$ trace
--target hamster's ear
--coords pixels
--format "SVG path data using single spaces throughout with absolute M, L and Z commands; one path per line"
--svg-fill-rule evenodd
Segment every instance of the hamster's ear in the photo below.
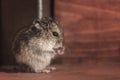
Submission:
M 37 29 L 42 30 L 42 26 L 40 24 L 40 19 L 35 19 L 33 22 L 34 27 Z

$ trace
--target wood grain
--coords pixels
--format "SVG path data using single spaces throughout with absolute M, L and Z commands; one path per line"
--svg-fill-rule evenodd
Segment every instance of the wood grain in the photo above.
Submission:
M 120 4 L 119 6 L 120 0 L 56 0 L 55 3 L 55 17 L 60 21 L 63 28 L 64 28 L 65 34 L 66 46 L 69 48 L 68 51 L 69 52 L 65 51 L 70 54 L 69 55 L 67 54 L 63 55 L 66 57 L 93 57 L 91 56 L 98 57 L 113 57 L 120 56 Z

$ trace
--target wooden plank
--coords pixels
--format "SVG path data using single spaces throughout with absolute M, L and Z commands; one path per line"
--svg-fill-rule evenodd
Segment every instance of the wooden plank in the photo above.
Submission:
M 66 45 L 71 48 L 66 53 L 72 52 L 68 55 L 71 56 L 80 57 L 94 56 L 99 57 L 119 56 L 120 56 L 120 26 L 120 4 L 119 6 L 120 0 L 75 0 L 57 0 L 59 1 L 55 1 L 55 14 L 56 18 L 60 21 L 62 26 L 64 29 L 65 33 Z M 67 53 L 65 56 L 67 57 L 68 56 Z

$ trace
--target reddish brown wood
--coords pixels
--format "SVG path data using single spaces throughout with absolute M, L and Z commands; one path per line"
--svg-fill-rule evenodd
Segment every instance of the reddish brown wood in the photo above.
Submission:
M 118 67 L 108 66 L 110 67 L 103 66 L 105 67 L 101 66 L 103 67 L 99 66 L 100 67 L 96 66 L 91 66 L 85 65 L 87 66 L 83 65 L 85 66 L 77 65 L 63 65 L 65 66 L 58 65 L 57 68 L 58 68 L 57 70 L 47 74 L 48 73 L 44 74 L 46 73 L 19 73 L 5 72 L 4 70 L 0 71 L 0 80 L 120 80 L 120 70 Z
M 63 26 L 65 34 L 66 45 L 69 49 L 65 52 L 70 54 L 69 55 L 71 57 L 75 56 L 76 57 L 87 57 L 91 56 L 98 57 L 113 57 L 120 56 L 120 4 L 119 6 L 120 0 L 56 0 L 55 3 L 55 14 L 56 18 L 60 21 L 62 26 Z M 63 55 L 67 57 L 68 57 L 68 55 L 68 54 Z

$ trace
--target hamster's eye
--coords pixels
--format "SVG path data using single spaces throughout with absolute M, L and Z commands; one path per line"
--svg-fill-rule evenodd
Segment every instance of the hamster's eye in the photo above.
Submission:
M 52 32 L 53 36 L 58 37 L 60 35 L 56 32 Z

